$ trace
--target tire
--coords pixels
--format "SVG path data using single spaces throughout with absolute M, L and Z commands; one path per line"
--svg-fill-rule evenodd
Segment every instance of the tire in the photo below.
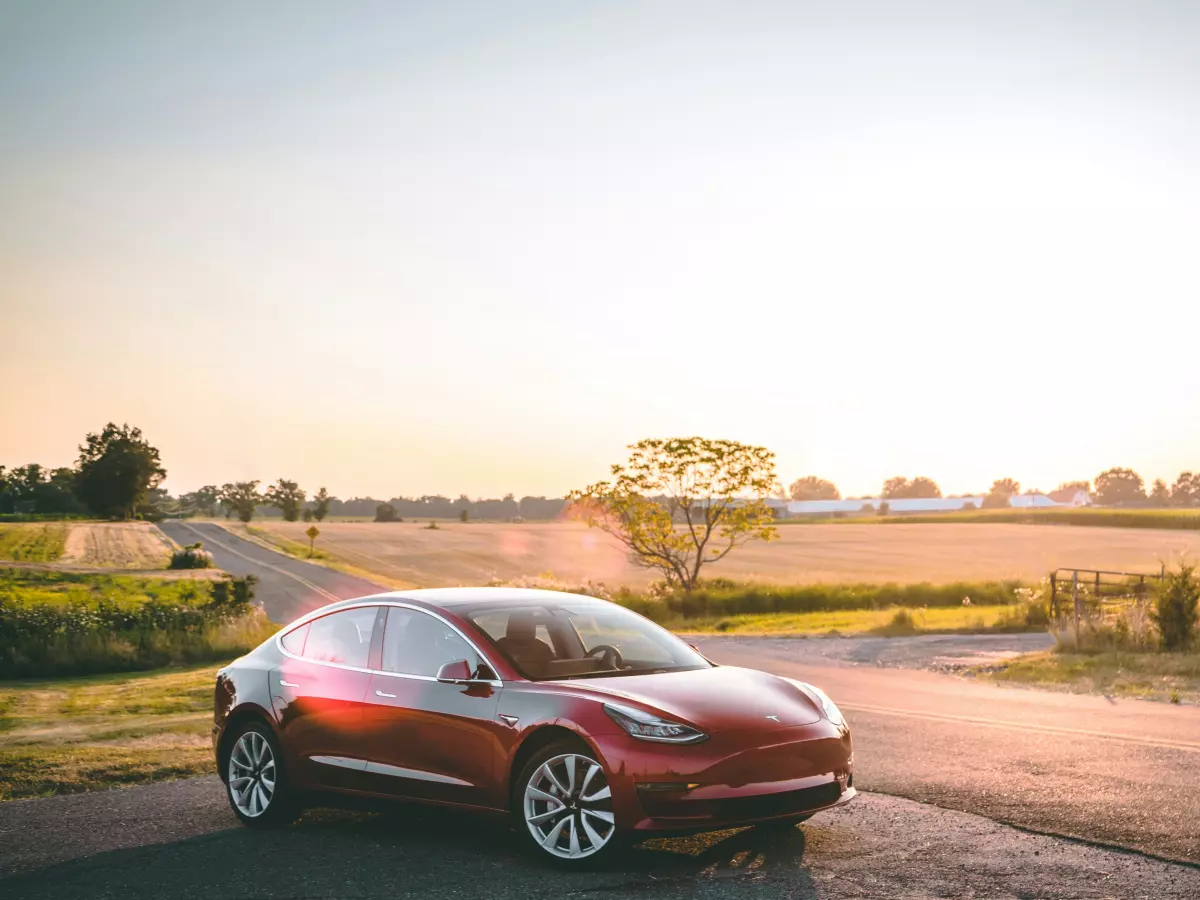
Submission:
M 237 727 L 230 741 L 230 751 L 223 761 L 227 798 L 234 813 L 243 824 L 252 827 L 268 827 L 284 825 L 295 819 L 298 809 L 289 789 L 280 746 L 271 729 L 264 723 L 251 721 Z
M 542 748 L 527 762 L 514 782 L 511 804 L 518 839 L 525 848 L 544 863 L 565 868 L 587 868 L 615 858 L 627 844 L 626 837 L 617 826 L 613 816 L 609 781 L 603 766 L 582 742 L 564 739 Z

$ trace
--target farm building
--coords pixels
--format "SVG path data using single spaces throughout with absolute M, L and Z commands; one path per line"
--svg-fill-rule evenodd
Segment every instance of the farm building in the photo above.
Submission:
M 960 497 L 899 499 L 869 498 L 846 500 L 794 501 L 786 503 L 786 517 L 793 517 L 813 515 L 852 515 L 864 512 L 864 507 L 877 512 L 883 502 L 888 502 L 889 511 L 894 514 L 952 512 L 972 508 L 981 509 L 985 499 L 983 495 Z M 1058 501 L 1053 494 L 1028 493 L 1009 497 L 1009 505 L 1014 508 L 1046 508 L 1087 505 L 1090 501 L 1086 492 L 1067 492 L 1065 501 Z

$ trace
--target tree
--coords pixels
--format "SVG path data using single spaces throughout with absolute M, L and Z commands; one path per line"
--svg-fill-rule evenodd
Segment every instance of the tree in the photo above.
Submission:
M 395 507 L 390 503 L 385 502 L 377 505 L 375 513 L 374 521 L 379 522 L 393 522 L 398 521 L 397 513 Z
M 805 476 L 794 481 L 789 488 L 790 499 L 794 501 L 823 500 L 840 500 L 841 496 L 835 485 L 830 481 L 814 476 Z
M 1011 497 L 1020 494 L 1020 483 L 1010 478 L 1003 478 L 995 481 L 983 501 L 983 508 L 1004 508 L 1009 506 Z
M 140 430 L 127 424 L 119 427 L 109 422 L 100 434 L 89 434 L 81 447 L 74 491 L 94 514 L 104 517 L 131 518 L 136 506 L 144 501 L 150 489 L 158 486 L 167 475 L 160 462 L 159 451 L 144 439 Z
M 754 540 L 772 541 L 777 535 L 771 510 L 765 501 L 776 482 L 773 453 L 762 447 L 744 445 L 733 441 L 688 437 L 644 440 L 630 446 L 629 462 L 611 466 L 612 480 L 599 482 L 567 495 L 576 515 L 624 543 L 636 565 L 660 570 L 669 584 L 690 592 L 697 586 L 702 568 L 724 558 L 737 547 Z
M 918 476 L 910 481 L 903 477 L 898 476 L 889 479 L 885 482 L 881 497 L 888 499 L 905 499 L 938 498 L 942 496 L 940 488 L 933 480 L 926 477 Z
M 329 513 L 331 498 L 325 487 L 321 487 L 313 497 L 312 518 L 319 522 L 323 521 Z
M 180 498 L 181 506 L 198 514 L 214 517 L 220 496 L 220 489 L 214 485 L 206 485 L 193 492 L 183 494 Z
M 267 489 L 265 497 L 267 503 L 281 510 L 284 521 L 297 521 L 305 499 L 305 492 L 299 488 L 299 483 L 280 478 L 276 483 Z
M 1143 478 L 1130 469 L 1113 467 L 1103 472 L 1095 478 L 1096 498 L 1098 503 L 1107 506 L 1119 506 L 1135 504 L 1146 500 Z
M 1075 480 L 1061 483 L 1056 490 L 1081 490 L 1087 493 L 1091 494 L 1091 483 L 1086 480 Z
M 1177 479 L 1171 489 L 1171 506 L 1183 508 L 1190 508 L 1196 506 L 1200 500 L 1200 477 L 1184 471 Z
M 246 482 L 230 483 L 223 485 L 220 491 L 220 500 L 231 512 L 236 512 L 240 521 L 247 523 L 251 521 L 258 505 L 262 503 L 264 499 L 257 489 L 259 484 L 258 479 Z
M 1148 498 L 1151 504 L 1156 507 L 1163 508 L 1168 506 L 1170 502 L 1170 492 L 1165 482 L 1161 479 L 1157 479 L 1153 482 L 1153 486 Z

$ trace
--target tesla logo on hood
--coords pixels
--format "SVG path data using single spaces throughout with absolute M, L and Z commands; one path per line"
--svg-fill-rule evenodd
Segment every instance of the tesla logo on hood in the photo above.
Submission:
M 778 723 L 782 720 L 776 715 L 768 715 L 764 717 L 769 720 L 772 720 Z

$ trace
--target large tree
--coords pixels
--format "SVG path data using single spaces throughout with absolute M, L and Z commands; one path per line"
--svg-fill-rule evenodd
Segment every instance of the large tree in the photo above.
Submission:
M 1182 472 L 1176 480 L 1171 489 L 1170 500 L 1172 506 L 1183 508 L 1189 508 L 1197 506 L 1200 501 L 1200 477 L 1190 472 Z
M 214 485 L 204 485 L 195 491 L 180 496 L 180 504 L 198 513 L 208 516 L 214 516 L 217 505 L 220 499 L 220 489 Z
M 816 476 L 805 476 L 793 481 L 789 488 L 789 495 L 791 500 L 796 501 L 825 500 L 838 500 L 842 498 L 835 485 L 831 482 Z
M 776 483 L 773 453 L 764 448 L 723 440 L 690 437 L 643 440 L 631 446 L 629 462 L 611 466 L 612 480 L 597 483 L 567 495 L 576 514 L 590 525 L 606 531 L 627 547 L 635 564 L 661 571 L 668 583 L 690 592 L 697 586 L 703 566 L 720 561 L 737 547 L 754 540 L 769 541 L 777 536 L 770 507 L 765 503 Z
M 305 492 L 301 490 L 297 482 L 281 478 L 275 484 L 268 487 L 264 498 L 268 504 L 280 509 L 283 519 L 290 522 L 298 520 L 305 498 Z
M 1010 478 L 996 479 L 984 499 L 983 508 L 1004 508 L 1010 506 L 1010 499 L 1020 493 L 1020 483 Z
M 1143 478 L 1131 469 L 1115 467 L 1100 473 L 1095 479 L 1096 497 L 1098 503 L 1107 506 L 1117 506 L 1134 505 L 1146 500 Z
M 930 478 L 919 476 L 910 481 L 906 478 L 899 476 L 888 479 L 885 483 L 881 496 L 886 499 L 908 499 L 939 498 L 943 495 L 938 485 Z
M 331 498 L 325 487 L 321 487 L 313 497 L 312 518 L 319 522 L 323 521 L 329 512 Z
M 256 509 L 265 500 L 258 490 L 259 480 L 252 481 L 224 484 L 220 490 L 220 502 L 238 515 L 240 521 L 247 523 L 251 521 Z
M 1167 507 L 1170 502 L 1170 492 L 1165 482 L 1161 479 L 1156 479 L 1153 483 L 1152 489 L 1148 497 L 1151 504 L 1156 507 L 1161 508 Z
M 144 439 L 140 430 L 127 424 L 119 426 L 109 422 L 100 434 L 89 434 L 80 449 L 76 479 L 76 494 L 95 515 L 103 517 L 131 518 L 136 506 L 144 501 L 150 489 L 158 486 L 167 475 L 161 464 L 159 451 Z

